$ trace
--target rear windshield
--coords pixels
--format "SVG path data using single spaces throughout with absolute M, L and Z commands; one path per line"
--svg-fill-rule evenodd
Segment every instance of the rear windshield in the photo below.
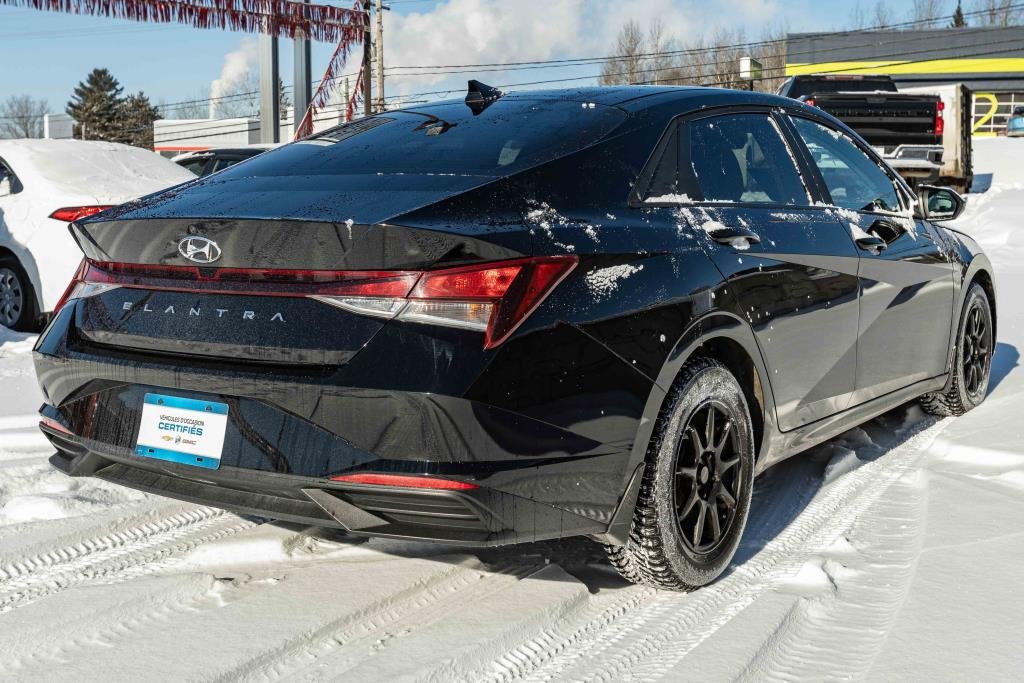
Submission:
M 809 80 L 795 80 L 789 97 L 798 98 L 804 96 L 808 96 L 818 93 L 861 92 L 898 92 L 895 86 L 889 79 L 853 79 L 849 78 L 835 79 L 821 79 Z
M 622 122 L 626 114 L 619 109 L 602 105 L 561 100 L 501 98 L 476 116 L 463 101 L 443 103 L 420 109 L 389 112 L 334 128 L 292 145 L 261 155 L 239 168 L 229 170 L 219 177 L 227 178 L 236 173 L 247 175 L 422 174 L 442 174 L 503 176 L 573 153 L 601 139 Z

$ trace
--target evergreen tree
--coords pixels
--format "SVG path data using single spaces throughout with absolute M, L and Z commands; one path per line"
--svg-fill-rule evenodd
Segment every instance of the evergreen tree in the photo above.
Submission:
M 123 100 L 121 96 L 122 88 L 119 83 L 106 68 L 96 68 L 88 75 L 85 81 L 78 84 L 71 99 L 67 104 L 66 111 L 76 122 L 75 136 L 83 139 L 102 140 L 118 140 L 121 127 L 118 120 Z
M 960 0 L 959 0 L 951 22 L 950 27 L 955 28 L 962 28 L 968 26 L 967 22 L 963 13 Z
M 153 122 L 161 118 L 158 108 L 153 106 L 148 98 L 143 92 L 130 95 L 124 99 L 119 109 L 118 123 L 120 128 L 119 142 L 149 149 L 153 149 Z

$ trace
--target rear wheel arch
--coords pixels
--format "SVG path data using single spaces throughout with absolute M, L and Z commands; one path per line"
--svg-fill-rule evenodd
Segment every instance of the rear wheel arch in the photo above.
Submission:
M 694 356 L 703 356 L 719 361 L 730 371 L 740 384 L 749 407 L 754 438 L 755 456 L 759 459 L 764 439 L 766 405 L 764 382 L 754 361 L 743 346 L 733 339 L 725 336 L 717 336 L 704 341 L 695 351 Z
M 693 322 L 679 339 L 662 368 L 656 383 L 665 392 L 660 395 L 655 410 L 648 410 L 647 415 L 653 420 L 660 414 L 685 365 L 692 359 L 703 356 L 721 362 L 736 378 L 742 388 L 751 413 L 756 458 L 760 459 L 768 442 L 766 434 L 774 424 L 774 398 L 767 372 L 753 333 L 747 322 L 731 314 L 717 310 Z

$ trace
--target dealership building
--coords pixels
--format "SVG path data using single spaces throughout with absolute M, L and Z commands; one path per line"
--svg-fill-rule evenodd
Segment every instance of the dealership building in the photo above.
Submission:
M 1024 106 L 1024 27 L 993 28 L 970 27 L 899 31 L 895 30 L 861 31 L 838 34 L 791 34 L 787 35 L 786 75 L 824 74 L 845 75 L 885 74 L 892 76 L 899 88 L 963 83 L 973 94 L 973 134 L 978 135 L 994 135 L 1003 130 L 1013 107 Z

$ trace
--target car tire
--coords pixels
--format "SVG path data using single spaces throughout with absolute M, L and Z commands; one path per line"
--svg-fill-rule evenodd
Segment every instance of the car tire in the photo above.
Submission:
M 18 331 L 38 331 L 41 318 L 39 313 L 34 289 L 28 276 L 14 256 L 0 256 L 0 325 Z
M 741 386 L 725 366 L 707 357 L 690 361 L 681 372 L 660 417 L 646 463 L 628 540 L 624 546 L 605 546 L 610 563 L 630 582 L 671 590 L 690 590 L 710 583 L 726 569 L 739 544 L 748 514 L 752 494 L 754 446 L 750 414 Z
M 994 341 L 991 309 L 989 299 L 983 287 L 976 283 L 970 287 L 962 310 L 948 386 L 946 391 L 926 394 L 919 401 L 925 412 L 940 416 L 954 416 L 963 414 L 980 404 L 986 396 L 991 373 L 991 366 L 994 349 Z

